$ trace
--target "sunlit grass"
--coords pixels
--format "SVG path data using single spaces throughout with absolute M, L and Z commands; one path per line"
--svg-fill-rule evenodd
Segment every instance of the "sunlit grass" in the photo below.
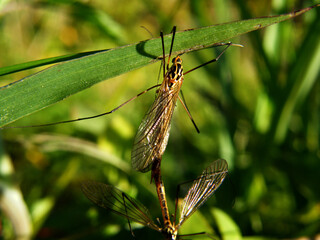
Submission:
M 217 192 L 215 201 L 210 201 L 201 208 L 196 220 L 206 221 L 204 229 L 214 229 L 219 236 L 235 240 L 240 234 L 246 238 L 294 238 L 319 234 L 319 193 L 317 185 L 320 153 L 319 146 L 319 38 L 319 9 L 314 9 L 294 20 L 279 24 L 272 28 L 244 35 L 232 41 L 242 44 L 244 48 L 229 49 L 220 61 L 186 75 L 183 89 L 189 108 L 202 133 L 197 134 L 182 107 L 178 104 L 174 115 L 169 143 L 163 159 L 162 170 L 170 207 L 172 207 L 177 183 L 196 177 L 210 161 L 223 157 L 229 162 L 231 185 L 227 180 Z M 130 235 L 126 220 L 98 208 L 94 215 L 89 213 L 94 208 L 81 193 L 78 183 L 87 179 L 102 181 L 116 186 L 145 204 L 156 218 L 161 216 L 154 186 L 149 184 L 151 175 L 133 172 L 130 167 L 130 157 L 133 138 L 141 120 L 154 98 L 155 92 L 151 91 L 108 117 L 73 124 L 31 129 L 9 129 L 2 132 L 3 148 L 14 165 L 14 173 L 7 177 L 1 168 L 1 187 L 14 184 L 20 188 L 25 203 L 28 208 L 36 239 L 46 238 L 51 239 L 73 237 L 77 239 L 128 239 Z M 161 29 L 168 33 L 174 24 L 181 30 L 254 17 L 282 14 L 312 5 L 313 1 L 304 1 L 302 6 L 291 1 L 282 1 L 283 5 L 270 5 L 270 1 L 244 3 L 229 1 L 169 1 L 166 5 L 156 1 L 103 1 L 72 3 L 68 1 L 43 1 L 41 5 L 31 2 L 10 2 L 6 5 L 1 5 L 0 46 L 0 66 L 8 66 L 24 62 L 67 54 L 110 48 L 151 38 L 150 34 L 139 26 L 144 26 L 157 38 Z M 154 64 L 117 77 L 111 81 L 99 84 L 46 109 L 19 121 L 16 125 L 26 125 L 70 119 L 85 115 L 91 115 L 111 109 L 157 82 L 159 64 Z M 208 49 L 182 56 L 186 71 L 210 59 L 222 48 Z M 15 81 L 36 71 L 35 69 L 0 77 L 1 85 Z M 161 238 L 161 235 L 145 229 L 134 229 L 140 239 Z M 5 219 L 4 230 L 5 238 L 11 235 L 10 216 L 4 216 L 3 211 L 0 216 Z M 228 226 L 240 231 L 237 236 L 224 232 Z

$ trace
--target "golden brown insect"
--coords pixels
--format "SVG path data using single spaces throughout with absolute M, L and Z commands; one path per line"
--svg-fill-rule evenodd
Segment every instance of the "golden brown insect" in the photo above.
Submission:
M 179 219 L 176 222 L 176 216 L 178 205 L 178 198 L 176 198 L 175 213 L 173 216 L 173 221 L 171 221 L 167 205 L 164 187 L 161 179 L 161 175 L 154 176 L 155 181 L 159 181 L 159 189 L 157 189 L 163 216 L 163 226 L 157 225 L 153 220 L 147 208 L 143 204 L 116 188 L 107 184 L 89 181 L 82 184 L 82 190 L 86 197 L 94 203 L 101 207 L 109 210 L 130 220 L 141 224 L 162 233 L 165 239 L 169 239 L 174 240 L 178 238 L 200 234 L 204 234 L 206 233 L 201 233 L 182 235 L 178 235 L 178 230 L 187 219 L 219 188 L 228 172 L 228 166 L 226 160 L 220 159 L 215 161 L 208 167 L 204 170 L 200 177 L 194 180 L 191 187 L 183 200 Z
M 179 99 L 189 116 L 198 132 L 199 131 L 193 119 L 186 106 L 179 96 L 179 93 L 184 79 L 184 75 L 198 68 L 218 60 L 221 56 L 232 43 L 223 43 L 219 45 L 227 45 L 227 47 L 222 51 L 218 57 L 214 59 L 188 71 L 184 74 L 183 71 L 182 60 L 179 55 L 172 60 L 172 65 L 169 69 L 169 65 L 176 29 L 174 26 L 172 33 L 172 40 L 168 60 L 165 68 L 165 49 L 162 31 L 160 34 L 162 40 L 163 58 L 163 81 L 160 87 L 158 88 L 156 98 L 152 105 L 143 119 L 139 127 L 135 138 L 131 156 L 132 167 L 137 171 L 146 172 L 150 170 L 154 159 L 161 159 L 162 156 L 166 148 L 169 136 L 170 126 L 171 121 L 174 109 L 176 105 L 177 99 Z
M 114 112 L 135 99 L 154 88 L 158 87 L 155 100 L 145 115 L 138 129 L 133 146 L 131 156 L 132 167 L 137 171 L 146 172 L 150 170 L 153 162 L 157 157 L 160 160 L 166 148 L 169 136 L 171 119 L 176 105 L 177 99 L 179 99 L 189 116 L 197 131 L 199 131 L 187 107 L 179 96 L 179 94 L 185 75 L 203 66 L 216 61 L 221 57 L 228 47 L 232 45 L 237 46 L 241 46 L 241 45 L 229 43 L 219 43 L 214 46 L 227 46 L 216 58 L 192 69 L 184 73 L 183 72 L 182 60 L 179 55 L 172 59 L 172 64 L 169 69 L 169 66 L 176 30 L 175 26 L 172 31 L 172 39 L 167 64 L 166 61 L 165 47 L 164 45 L 163 32 L 160 33 L 162 44 L 163 54 L 162 58 L 163 74 L 163 83 L 156 85 L 149 88 L 123 103 L 112 110 L 98 115 L 53 123 L 23 127 L 40 127 L 73 122 L 82 120 L 86 120 L 110 114 Z M 4 127 L 7 128 L 24 128 L 22 127 Z

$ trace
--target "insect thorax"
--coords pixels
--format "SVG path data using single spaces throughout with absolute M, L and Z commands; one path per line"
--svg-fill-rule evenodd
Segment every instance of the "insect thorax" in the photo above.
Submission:
M 169 88 L 169 89 L 175 85 L 177 83 L 182 82 L 183 78 L 183 73 L 182 60 L 179 55 L 178 57 L 173 58 L 172 62 L 172 66 L 170 68 L 167 72 L 165 77 L 167 80 L 167 84 Z

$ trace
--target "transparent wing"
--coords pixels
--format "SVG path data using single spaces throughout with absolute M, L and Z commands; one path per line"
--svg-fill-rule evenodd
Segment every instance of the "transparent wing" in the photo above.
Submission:
M 136 171 L 146 172 L 150 170 L 151 165 L 153 161 L 156 156 L 161 156 L 165 150 L 168 140 L 171 120 L 181 86 L 181 84 L 177 84 L 175 87 L 170 90 L 165 91 L 163 86 L 160 88 L 156 98 L 150 109 L 148 111 L 142 121 L 138 129 L 137 134 L 135 138 L 131 156 L 132 166 Z
M 213 162 L 210 166 L 205 169 L 200 177 L 193 181 L 193 183 L 182 203 L 182 208 L 178 226 L 181 226 L 185 220 L 189 218 L 213 193 L 217 190 L 223 181 L 228 171 L 228 165 L 226 161 L 222 159 L 220 159 Z
M 112 186 L 102 183 L 92 181 L 88 181 L 81 184 L 81 188 L 86 197 L 94 203 L 101 207 L 109 210 L 130 220 L 134 221 L 158 231 L 161 231 L 159 227 L 154 223 L 150 214 L 147 208 L 142 204 L 138 201 L 127 195 L 118 189 Z

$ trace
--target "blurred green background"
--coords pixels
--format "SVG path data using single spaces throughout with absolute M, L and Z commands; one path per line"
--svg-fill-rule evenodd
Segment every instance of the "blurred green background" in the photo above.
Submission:
M 302 237 L 320 237 L 320 200 L 319 180 L 320 162 L 319 136 L 320 94 L 319 73 L 320 65 L 320 9 L 316 8 L 297 18 L 232 40 L 245 48 L 231 47 L 217 63 L 211 64 L 187 75 L 182 89 L 189 108 L 201 132 L 198 135 L 184 110 L 179 103 L 174 114 L 169 142 L 162 163 L 162 170 L 171 212 L 174 208 L 174 200 L 177 184 L 194 178 L 215 159 L 224 158 L 229 162 L 230 176 L 211 199 L 184 224 L 181 233 L 211 232 L 224 239 L 290 239 Z M 148 207 L 155 219 L 162 216 L 154 187 L 150 183 L 150 174 L 135 173 L 130 167 L 131 149 L 136 130 L 155 95 L 154 91 L 146 94 L 109 116 L 92 120 L 42 128 L 12 129 L 1 131 L 0 141 L 1 238 L 14 239 L 14 231 L 26 240 L 29 233 L 36 239 L 131 239 L 126 220 L 91 204 L 80 191 L 79 182 L 89 179 L 100 181 L 116 186 Z M 29 1 L 2 1 L 0 5 L 0 66 L 6 66 L 39 59 L 73 53 L 112 48 L 158 36 L 161 29 L 168 34 L 174 25 L 180 30 L 251 18 L 285 13 L 313 5 L 316 1 L 268 0 L 254 1 L 183 0 L 151 1 L 121 0 L 69 1 L 65 0 Z M 131 97 L 157 83 L 159 68 L 159 63 L 136 70 L 95 86 L 15 123 L 19 125 L 39 124 L 94 115 L 112 109 Z M 223 48 L 216 48 L 183 55 L 184 69 L 188 70 L 214 58 Z M 133 223 L 137 239 L 161 239 L 161 234 Z M 1 86 L 17 80 L 40 70 L 35 69 L 0 77 Z

